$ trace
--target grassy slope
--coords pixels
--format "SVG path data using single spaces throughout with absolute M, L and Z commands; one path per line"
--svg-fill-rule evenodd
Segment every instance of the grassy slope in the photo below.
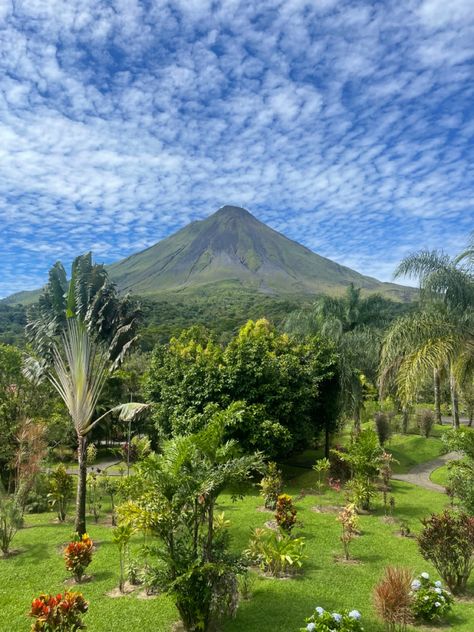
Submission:
M 329 609 L 357 608 L 363 612 L 366 632 L 381 632 L 383 628 L 374 616 L 371 604 L 372 589 L 388 563 L 406 565 L 418 573 L 426 570 L 435 575 L 434 569 L 420 557 L 415 540 L 396 536 L 397 525 L 388 525 L 382 522 L 382 509 L 379 505 L 373 515 L 360 517 L 364 534 L 353 543 L 352 553 L 361 563 L 357 565 L 334 564 L 333 556 L 340 553 L 339 530 L 334 514 L 319 514 L 310 510 L 316 504 L 340 505 L 345 501 L 342 494 L 327 492 L 320 498 L 310 495 L 296 501 L 302 526 L 296 532 L 306 537 L 308 559 L 302 576 L 292 580 L 257 578 L 251 600 L 241 603 L 236 620 L 225 622 L 224 632 L 245 630 L 251 632 L 296 632 L 317 604 Z M 27 528 L 18 533 L 13 546 L 21 553 L 0 563 L 0 632 L 28 630 L 29 626 L 25 613 L 33 596 L 43 590 L 56 592 L 64 589 L 65 572 L 60 551 L 72 531 L 71 523 L 64 526 L 55 524 L 53 514 L 27 517 Z M 113 600 L 104 594 L 118 584 L 118 558 L 116 548 L 111 542 L 111 528 L 103 524 L 96 525 L 89 523 L 91 537 L 100 544 L 90 569 L 94 581 L 83 585 L 82 590 L 91 603 L 87 620 L 89 630 L 96 632 L 126 632 L 139 625 L 142 632 L 169 631 L 178 617 L 171 600 L 164 596 L 149 600 L 140 600 L 135 595 Z M 392 489 L 396 500 L 395 516 L 407 519 L 413 532 L 419 531 L 421 517 L 445 507 L 447 496 L 395 481 Z M 237 551 L 246 547 L 251 527 L 262 526 L 272 515 L 256 511 L 262 502 L 255 490 L 251 489 L 243 501 L 234 504 L 228 495 L 221 496 L 219 510 L 225 512 L 232 525 L 233 545 Z M 293 466 L 286 468 L 288 479 L 285 490 L 297 496 L 301 489 L 314 485 L 314 472 Z M 471 632 L 474 628 L 474 602 L 456 604 L 450 623 L 458 632 Z M 422 453 L 416 437 L 392 438 L 392 443 L 400 449 L 402 442 L 411 453 L 404 462 L 419 462 L 421 453 L 430 458 L 438 449 L 437 440 L 430 440 Z M 309 453 L 301 460 L 310 462 L 315 454 Z M 474 577 L 469 589 L 474 592 Z

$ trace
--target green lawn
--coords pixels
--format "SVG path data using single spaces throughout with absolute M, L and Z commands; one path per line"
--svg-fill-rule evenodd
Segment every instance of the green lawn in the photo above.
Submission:
M 448 474 L 449 470 L 447 465 L 443 465 L 445 466 L 440 467 L 433 471 L 430 477 L 431 481 L 437 484 L 444 486 L 448 485 Z
M 311 508 L 316 505 L 343 505 L 345 496 L 331 491 L 320 497 L 309 495 L 297 499 L 298 516 L 302 524 L 295 533 L 306 537 L 308 558 L 300 578 L 282 580 L 256 577 L 252 599 L 241 603 L 235 619 L 224 623 L 223 632 L 296 632 L 317 604 L 329 609 L 356 608 L 363 612 L 365 632 L 382 632 L 383 627 L 375 618 L 371 603 L 372 590 L 387 564 L 405 565 L 417 573 L 427 571 L 436 576 L 434 569 L 419 556 L 415 539 L 398 537 L 398 524 L 387 524 L 382 520 L 383 512 L 379 503 L 372 515 L 361 517 L 363 535 L 354 541 L 351 551 L 359 563 L 352 565 L 336 563 L 333 555 L 341 553 L 338 524 L 333 513 L 315 513 Z M 27 517 L 26 528 L 19 532 L 12 545 L 19 553 L 0 562 L 0 632 L 26 632 L 30 625 L 26 616 L 32 597 L 42 591 L 58 592 L 64 589 L 67 577 L 60 550 L 71 534 L 73 524 L 60 525 L 55 522 L 53 513 Z M 93 562 L 89 568 L 94 580 L 82 585 L 82 590 L 90 603 L 90 610 L 85 620 L 91 632 L 127 632 L 137 627 L 143 632 L 171 631 L 178 617 L 171 600 L 165 596 L 143 600 L 134 595 L 114 599 L 105 595 L 118 584 L 118 553 L 111 541 L 112 530 L 105 522 L 97 525 L 89 521 L 89 533 L 98 546 Z M 229 495 L 221 496 L 219 510 L 224 511 L 232 526 L 233 545 L 238 552 L 246 547 L 251 527 L 262 526 L 272 515 L 257 510 L 263 503 L 255 489 L 250 489 L 244 500 L 233 504 Z M 395 516 L 407 519 L 413 532 L 419 531 L 421 518 L 446 506 L 446 496 L 401 482 L 394 482 Z M 429 459 L 440 448 L 436 440 L 430 440 L 426 446 L 414 436 L 391 439 L 394 449 L 410 448 L 411 456 L 404 455 L 402 467 L 419 462 L 422 454 Z M 474 601 L 456 603 L 450 623 L 451 629 L 461 632 L 472 632 L 474 628 Z M 315 473 L 294 466 L 288 469 L 286 490 L 297 498 L 302 489 L 314 487 Z M 474 577 L 469 590 L 474 594 Z
M 427 439 L 418 435 L 395 435 L 387 442 L 385 448 L 389 452 L 400 462 L 393 467 L 394 471 L 398 473 L 405 473 L 417 465 L 431 460 L 435 459 L 445 452 L 444 444 L 438 437 L 431 437 Z

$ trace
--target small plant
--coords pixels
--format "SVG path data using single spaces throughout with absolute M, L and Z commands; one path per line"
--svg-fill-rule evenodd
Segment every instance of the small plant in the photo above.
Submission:
M 257 528 L 253 530 L 247 551 L 245 553 L 250 560 L 259 565 L 262 571 L 267 572 L 276 577 L 293 573 L 303 566 L 305 542 L 303 538 L 295 538 L 282 531 L 277 532 L 271 529 Z
M 352 474 L 351 468 L 345 457 L 347 454 L 347 448 L 339 445 L 338 444 L 330 453 L 329 459 L 330 461 L 330 469 L 329 473 L 330 479 L 339 481 L 340 484 L 343 484 L 351 478 Z
M 422 556 L 433 564 L 442 578 L 454 594 L 462 593 L 465 589 L 474 564 L 474 518 L 464 513 L 457 513 L 446 510 L 440 514 L 433 514 L 428 518 L 422 520 L 423 528 L 418 538 L 418 543 Z
M 368 477 L 356 477 L 347 482 L 346 488 L 350 495 L 353 504 L 360 510 L 366 511 L 370 510 L 371 502 L 373 498 L 377 495 L 377 490 L 373 482 Z
M 349 550 L 350 544 L 358 533 L 358 519 L 355 505 L 353 503 L 346 505 L 338 515 L 337 520 L 341 525 L 342 531 L 340 538 L 343 545 L 344 554 L 346 561 L 350 559 Z
M 321 494 L 326 483 L 329 472 L 331 465 L 330 461 L 326 458 L 319 459 L 314 465 L 312 469 L 317 473 L 318 479 L 317 484 L 318 493 Z
M 283 481 L 281 472 L 278 468 L 276 463 L 270 461 L 267 465 L 266 472 L 259 485 L 261 489 L 260 492 L 264 499 L 264 504 L 266 508 L 274 511 L 276 507 L 278 497 L 281 493 L 283 485 Z
M 239 592 L 241 599 L 245 600 L 249 600 L 252 596 L 253 588 L 256 580 L 255 576 L 249 569 L 245 568 L 242 573 L 238 574 L 238 586 Z
M 288 533 L 290 533 L 296 522 L 296 516 L 297 510 L 293 504 L 292 497 L 286 494 L 282 494 L 278 496 L 276 507 L 275 519 L 279 527 Z
M 430 437 L 435 421 L 435 417 L 434 412 L 428 409 L 423 409 L 418 412 L 416 417 L 417 425 L 421 435 L 428 439 Z
M 392 432 L 391 424 L 389 415 L 384 412 L 380 411 L 375 414 L 375 425 L 378 438 L 381 447 L 390 439 Z
M 109 496 L 111 503 L 111 518 L 112 526 L 116 526 L 115 498 L 118 491 L 118 486 L 117 481 L 113 478 L 115 477 L 109 476 L 105 471 L 100 474 L 100 481 L 99 483 L 101 488 L 106 495 Z
M 97 459 L 97 449 L 95 445 L 91 443 L 87 446 L 86 455 L 86 462 L 88 466 L 94 465 Z
M 72 475 L 68 474 L 64 464 L 59 464 L 49 477 L 50 492 L 48 495 L 50 505 L 56 509 L 59 522 L 64 522 L 66 518 L 68 506 L 73 496 L 73 479 Z
M 414 616 L 418 620 L 426 622 L 438 621 L 446 616 L 451 611 L 453 600 L 451 594 L 442 587 L 441 581 L 435 581 L 431 580 L 428 573 L 424 572 L 417 578 L 413 580 L 411 584 L 412 592 L 412 608 Z
M 88 609 L 88 604 L 81 593 L 69 591 L 63 594 L 51 595 L 42 594 L 33 600 L 29 616 L 35 619 L 31 627 L 31 632 L 74 632 L 78 630 L 85 629 L 82 619 L 82 615 L 86 613 Z
M 374 606 L 377 614 L 384 622 L 388 631 L 391 632 L 406 630 L 406 626 L 410 624 L 413 620 L 412 607 L 412 574 L 409 569 L 393 567 L 390 566 L 385 569 L 385 573 L 381 581 L 375 586 L 373 594 Z
M 67 570 L 72 573 L 76 582 L 80 583 L 84 574 L 85 569 L 88 567 L 92 560 L 93 542 L 86 532 L 82 537 L 76 535 L 73 541 L 68 544 L 64 551 L 64 556 Z
M 125 570 L 126 576 L 129 583 L 134 586 L 140 585 L 143 581 L 143 576 L 142 567 L 138 561 L 134 559 L 129 559 L 126 565 Z
M 325 611 L 322 607 L 317 606 L 313 615 L 306 619 L 306 627 L 300 628 L 300 632 L 326 632 L 330 631 L 347 632 L 363 632 L 363 628 L 361 622 L 361 615 L 358 610 L 344 611 L 340 613 Z
M 125 557 L 130 539 L 133 533 L 133 527 L 129 524 L 124 524 L 114 528 L 112 539 L 119 549 L 120 567 L 120 572 L 119 589 L 122 593 L 124 589 L 125 571 Z
M 0 491 L 0 548 L 4 557 L 7 557 L 10 551 L 10 546 L 12 541 L 18 530 L 22 528 L 23 524 L 23 512 L 21 507 L 15 497 L 1 494 Z
M 410 537 L 411 533 L 411 530 L 408 521 L 404 519 L 400 519 L 400 535 L 403 537 Z
M 90 472 L 87 476 L 87 481 L 89 504 L 89 509 L 92 514 L 94 518 L 95 523 L 99 523 L 98 522 L 100 515 L 100 511 L 102 507 L 101 487 L 99 479 L 95 472 Z

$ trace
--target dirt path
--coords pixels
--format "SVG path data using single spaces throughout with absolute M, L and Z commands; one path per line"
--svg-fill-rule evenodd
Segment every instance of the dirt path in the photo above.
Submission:
M 393 479 L 402 481 L 414 484 L 433 491 L 444 493 L 446 489 L 442 486 L 432 482 L 430 476 L 433 471 L 444 465 L 449 461 L 456 460 L 462 456 L 456 452 L 450 452 L 435 459 L 418 465 L 408 472 L 404 474 L 397 474 L 393 475 Z

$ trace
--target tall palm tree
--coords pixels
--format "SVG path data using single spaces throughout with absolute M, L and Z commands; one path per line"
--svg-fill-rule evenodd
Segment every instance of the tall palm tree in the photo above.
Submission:
M 380 381 L 382 388 L 394 377 L 402 400 L 406 404 L 412 399 L 422 377 L 431 372 L 434 379 L 435 400 L 438 420 L 440 416 L 439 402 L 440 370 L 446 364 L 448 369 L 452 406 L 453 425 L 459 427 L 458 386 L 471 370 L 474 340 L 474 278 L 472 272 L 472 263 L 459 264 L 470 256 L 469 249 L 455 259 L 440 251 L 423 251 L 410 255 L 401 262 L 395 273 L 395 277 L 405 276 L 418 279 L 421 301 L 419 311 L 396 321 L 386 335 L 383 345 L 380 373 Z
M 110 363 L 106 349 L 92 338 L 83 322 L 76 319 L 69 319 L 59 339 L 53 343 L 52 352 L 53 357 L 52 366 L 48 373 L 48 377 L 67 407 L 77 436 L 78 444 L 78 463 L 79 467 L 76 508 L 75 530 L 81 535 L 86 532 L 86 481 L 87 471 L 86 452 L 88 435 L 93 428 L 108 415 L 117 414 L 121 421 L 129 421 L 148 406 L 140 403 L 121 404 L 112 408 L 94 420 L 94 415 L 99 398 L 109 373 Z

